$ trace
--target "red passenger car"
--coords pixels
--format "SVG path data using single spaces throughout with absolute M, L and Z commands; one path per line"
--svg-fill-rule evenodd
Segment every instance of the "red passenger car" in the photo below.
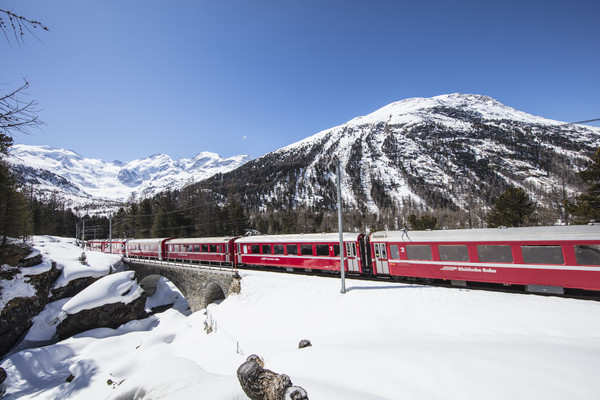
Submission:
M 204 238 L 172 239 L 166 242 L 166 259 L 172 261 L 181 261 L 212 265 L 233 265 L 234 261 L 234 244 L 236 237 L 219 237 L 215 238 Z
M 87 248 L 92 251 L 102 251 L 102 244 L 103 240 L 89 240 L 91 241 L 87 241 L 86 244 Z
M 134 258 L 142 258 L 164 260 L 165 250 L 165 244 L 170 238 L 160 238 L 156 239 L 131 239 L 126 241 L 126 256 Z
M 340 271 L 339 233 L 327 234 L 274 235 L 245 237 L 236 240 L 236 249 L 237 263 L 247 265 L 323 270 Z M 363 269 L 364 262 L 363 243 L 364 235 L 359 233 L 344 233 L 343 238 L 345 250 L 347 255 L 346 260 L 345 271 L 360 273 Z
M 416 277 L 428 279 L 439 279 L 463 282 L 470 281 L 525 285 L 531 290 L 536 290 L 538 286 L 600 290 L 600 225 L 562 226 L 519 228 L 419 231 L 374 232 L 370 239 L 374 274 L 402 277 Z

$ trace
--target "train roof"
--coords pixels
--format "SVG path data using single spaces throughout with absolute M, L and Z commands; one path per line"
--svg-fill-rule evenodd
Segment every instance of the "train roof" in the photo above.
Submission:
M 127 240 L 127 244 L 158 244 L 163 242 L 164 241 L 171 239 L 172 238 L 149 238 L 147 239 L 131 239 Z
M 538 227 L 500 228 L 472 229 L 437 230 L 425 231 L 380 231 L 372 233 L 371 238 L 372 241 L 382 241 L 416 242 L 427 241 L 452 242 L 487 241 L 528 241 L 551 240 L 593 240 L 600 241 L 600 224 L 592 224 L 590 225 L 550 226 Z
M 315 234 L 271 235 L 247 236 L 236 240 L 236 243 L 296 243 L 329 242 L 339 242 L 339 233 L 319 233 Z M 343 241 L 357 241 L 361 234 L 362 233 L 343 233 Z
M 235 236 L 230 237 L 213 237 L 195 238 L 173 239 L 169 240 L 167 244 L 198 244 L 221 243 L 227 243 L 234 239 L 238 238 Z

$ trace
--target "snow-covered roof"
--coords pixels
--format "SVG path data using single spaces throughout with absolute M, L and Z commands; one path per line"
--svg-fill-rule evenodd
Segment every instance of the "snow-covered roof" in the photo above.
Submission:
M 226 243 L 237 237 L 210 237 L 208 238 L 197 238 L 175 239 L 169 240 L 168 244 L 197 244 L 220 243 Z
M 595 240 L 600 241 L 600 224 L 582 225 L 558 226 L 505 228 L 439 230 L 425 231 L 386 231 L 374 232 L 371 236 L 371 241 L 404 241 L 409 242 L 432 241 L 458 242 L 467 241 L 522 241 L 545 240 Z
M 335 242 L 339 241 L 339 233 L 322 233 L 320 234 L 307 234 L 285 235 L 268 235 L 244 237 L 237 240 L 236 243 L 261 243 L 265 242 L 282 243 L 288 243 L 295 242 L 293 243 L 312 242 Z M 357 241 L 361 233 L 343 233 L 343 241 Z
M 127 244 L 159 244 L 166 240 L 171 239 L 169 238 L 151 238 L 147 239 L 131 239 L 127 240 Z

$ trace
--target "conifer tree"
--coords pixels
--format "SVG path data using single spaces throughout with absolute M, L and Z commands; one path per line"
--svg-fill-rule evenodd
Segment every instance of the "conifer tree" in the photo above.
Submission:
M 529 226 L 535 224 L 535 205 L 530 199 L 526 192 L 521 188 L 509 187 L 507 190 L 494 199 L 494 204 L 487 215 L 488 227 L 496 227 L 503 226 L 512 227 Z
M 8 237 L 17 237 L 26 236 L 31 233 L 31 221 L 29 211 L 25 197 L 18 189 L 16 181 L 10 172 L 7 165 L 2 161 L 0 161 L 0 233 L 2 240 L 0 247 L 0 255 L 3 253 Z
M 575 224 L 584 224 L 593 221 L 600 222 L 600 146 L 596 151 L 592 158 L 592 162 L 587 169 L 580 171 L 578 174 L 587 186 L 586 192 L 578 196 L 575 204 L 567 202 L 566 207 L 568 212 L 576 217 Z

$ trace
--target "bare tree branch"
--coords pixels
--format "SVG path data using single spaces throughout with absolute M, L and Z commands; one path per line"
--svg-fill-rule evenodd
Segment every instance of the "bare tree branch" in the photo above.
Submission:
M 4 35 L 8 43 L 12 43 L 13 41 L 20 46 L 24 41 L 25 32 L 27 32 L 39 40 L 33 31 L 34 30 L 39 28 L 45 31 L 50 30 L 39 21 L 29 19 L 15 14 L 11 11 L 0 9 L 0 29 Z
M 38 119 L 37 114 L 39 112 L 37 100 L 24 100 L 27 96 L 25 91 L 30 85 L 25 79 L 23 84 L 15 90 L 7 94 L 0 97 L 0 133 L 11 138 L 14 132 L 27 134 L 34 127 L 38 127 L 44 123 Z

